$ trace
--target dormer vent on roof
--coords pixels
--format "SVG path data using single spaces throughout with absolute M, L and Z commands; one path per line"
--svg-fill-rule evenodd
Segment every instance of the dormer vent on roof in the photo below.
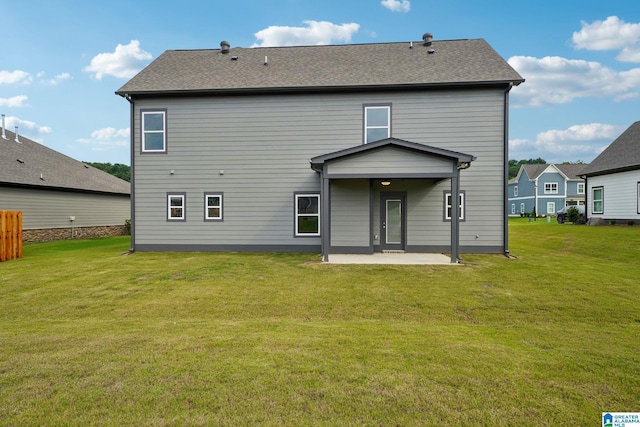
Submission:
M 433 37 L 432 33 L 425 33 L 422 37 L 424 46 L 431 46 L 432 44 Z
M 229 52 L 230 48 L 230 43 L 227 41 L 221 41 L 220 44 L 221 49 L 221 53 L 225 54 Z

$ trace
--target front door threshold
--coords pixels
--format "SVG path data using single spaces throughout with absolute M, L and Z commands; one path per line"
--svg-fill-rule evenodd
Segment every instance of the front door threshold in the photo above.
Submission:
M 382 253 L 391 254 L 401 254 L 405 253 L 405 250 L 382 250 Z

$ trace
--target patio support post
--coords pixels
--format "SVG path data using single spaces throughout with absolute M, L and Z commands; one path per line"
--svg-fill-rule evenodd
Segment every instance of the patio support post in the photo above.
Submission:
M 327 173 L 327 164 L 325 163 L 323 167 L 320 199 L 321 199 L 321 222 L 320 226 L 321 234 L 321 249 L 323 262 L 328 262 L 330 239 L 330 220 L 329 215 L 330 195 L 329 179 L 326 177 Z
M 459 199 L 460 187 L 459 183 L 460 171 L 458 165 L 454 163 L 454 172 L 451 181 L 451 255 L 451 263 L 458 263 L 459 247 Z

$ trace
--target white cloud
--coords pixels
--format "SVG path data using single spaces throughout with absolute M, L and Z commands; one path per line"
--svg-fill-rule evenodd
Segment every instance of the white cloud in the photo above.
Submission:
M 119 78 L 131 78 L 143 67 L 144 63 L 152 58 L 151 54 L 141 49 L 139 40 L 133 40 L 127 45 L 118 44 L 113 53 L 101 53 L 92 58 L 90 65 L 84 68 L 83 71 L 93 73 L 95 78 L 100 80 L 106 75 L 110 75 Z
M 621 20 L 616 16 L 611 16 L 603 21 L 595 21 L 589 24 L 583 21 L 581 30 L 573 33 L 572 40 L 575 48 L 579 49 L 594 50 L 622 50 L 617 57 L 618 60 L 626 62 L 640 62 L 640 23 L 627 23 Z
M 27 105 L 26 103 L 28 99 L 29 98 L 25 95 L 20 95 L 9 98 L 0 98 L 0 107 L 24 107 Z
M 411 5 L 410 1 L 406 0 L 383 0 L 381 3 L 384 7 L 394 12 L 409 12 Z
M 523 84 L 513 89 L 512 94 L 513 106 L 539 106 L 551 104 L 563 104 L 571 102 L 576 98 L 591 97 L 612 97 L 617 101 L 637 97 L 640 93 L 640 68 L 620 72 L 604 66 L 599 63 L 581 60 L 572 60 L 560 57 L 549 57 L 539 58 L 520 56 L 515 56 L 508 60 L 509 64 L 517 70 L 527 81 Z
M 534 142 L 526 139 L 509 140 L 510 158 L 519 159 L 543 157 L 547 162 L 557 163 L 580 160 L 589 161 L 594 158 L 621 133 L 625 130 L 625 127 L 599 123 L 574 125 L 562 130 L 553 129 L 538 133 Z
M 82 138 L 75 140 L 78 142 L 84 144 L 91 145 L 93 151 L 104 151 L 121 147 L 126 147 L 129 145 L 130 137 L 130 128 L 120 129 L 116 129 L 112 127 L 106 127 L 93 131 L 90 138 Z
M 32 140 L 42 143 L 45 135 L 52 133 L 52 127 L 41 126 L 32 121 L 24 120 L 14 116 L 7 116 L 5 119 L 6 128 L 13 131 L 16 126 L 18 126 L 18 133 L 27 137 Z
M 17 83 L 27 84 L 31 83 L 32 79 L 31 75 L 27 72 L 20 70 L 15 70 L 11 72 L 3 70 L 0 70 L 0 84 L 19 84 Z
M 288 46 L 303 45 L 325 45 L 337 41 L 349 42 L 353 34 L 359 30 L 359 24 L 355 23 L 349 23 L 338 25 L 325 21 L 318 21 L 308 20 L 303 22 L 308 26 L 304 27 L 271 26 L 256 33 L 253 35 L 262 42 L 253 45 L 252 47 Z
M 68 73 L 63 73 L 56 75 L 54 78 L 50 79 L 44 79 L 40 81 L 43 83 L 49 85 L 55 86 L 59 84 L 60 82 L 71 79 L 73 77 Z M 44 76 L 44 73 L 39 73 L 39 76 L 42 77 Z

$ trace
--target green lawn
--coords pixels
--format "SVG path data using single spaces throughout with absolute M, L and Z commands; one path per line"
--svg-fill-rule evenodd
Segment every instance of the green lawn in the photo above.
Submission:
M 24 245 L 24 259 L 0 263 L 0 425 L 314 425 L 599 425 L 602 411 L 640 412 L 640 227 L 591 227 L 517 219 L 510 220 L 510 249 L 516 260 L 497 255 L 467 255 L 463 266 L 377 266 L 323 265 L 310 254 L 148 253 L 124 254 L 130 245 L 127 237 Z

